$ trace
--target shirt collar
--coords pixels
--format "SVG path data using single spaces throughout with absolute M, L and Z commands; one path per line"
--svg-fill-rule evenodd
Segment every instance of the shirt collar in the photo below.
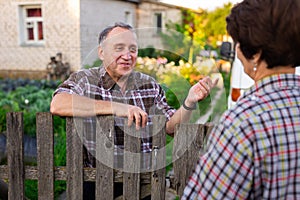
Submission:
M 104 89 L 109 90 L 114 89 L 112 88 L 117 88 L 119 87 L 115 87 L 116 83 L 111 77 L 106 70 L 105 67 L 101 66 L 99 70 L 100 75 L 100 79 L 99 86 L 101 85 Z M 143 84 L 140 76 L 138 72 L 133 71 L 129 76 L 127 82 L 126 90 L 133 90 L 138 89 L 138 85 L 139 85 Z
M 271 91 L 296 88 L 300 89 L 300 77 L 299 75 L 291 74 L 275 74 L 277 75 L 272 75 L 264 78 L 256 82 L 244 95 L 245 96 L 263 93 L 267 93 Z

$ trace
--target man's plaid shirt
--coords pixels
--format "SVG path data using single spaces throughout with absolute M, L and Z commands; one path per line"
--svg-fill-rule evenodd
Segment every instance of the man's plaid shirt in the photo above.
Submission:
M 208 146 L 207 153 L 202 156 L 198 162 L 195 171 L 191 177 L 184 191 L 182 199 L 300 199 L 300 76 L 292 74 L 282 74 L 267 77 L 259 81 L 248 91 L 242 97 L 234 108 L 224 113 L 219 124 L 213 129 L 211 134 L 208 139 Z
M 139 107 L 148 113 L 148 124 L 151 124 L 151 116 L 161 114 L 165 115 L 167 120 L 169 120 L 176 110 L 168 106 L 163 89 L 152 77 L 138 72 L 133 72 L 129 75 L 125 92 L 123 94 L 119 87 L 109 75 L 103 66 L 98 68 L 84 69 L 72 74 L 71 76 L 58 87 L 54 94 L 65 92 L 71 94 L 75 94 L 99 100 L 111 101 L 134 105 Z M 95 139 L 95 134 L 96 132 L 95 127 L 96 117 L 90 117 L 84 119 L 85 126 L 83 136 L 84 134 L 83 142 L 87 152 L 85 155 L 85 166 L 95 167 L 95 162 L 94 158 L 96 146 Z M 124 143 L 124 131 L 123 133 L 124 118 L 115 117 L 115 155 L 122 154 L 122 151 Z M 142 136 L 141 147 L 141 152 L 148 153 L 152 151 L 151 139 L 147 130 L 149 129 L 145 128 L 141 131 Z

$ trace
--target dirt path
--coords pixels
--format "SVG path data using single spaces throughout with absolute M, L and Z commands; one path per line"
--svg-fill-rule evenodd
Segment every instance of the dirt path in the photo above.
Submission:
M 215 96 L 214 95 L 212 101 L 211 106 L 207 112 L 196 121 L 196 124 L 205 124 L 209 119 L 209 118 L 213 112 L 213 110 L 216 104 L 220 98 L 224 98 L 223 92 L 224 94 L 225 90 L 223 88 L 219 90 L 218 91 Z

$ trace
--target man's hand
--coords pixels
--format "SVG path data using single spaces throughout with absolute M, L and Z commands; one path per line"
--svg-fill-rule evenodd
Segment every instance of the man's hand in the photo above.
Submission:
M 185 105 L 186 105 L 189 107 L 193 107 L 197 102 L 202 100 L 206 98 L 209 94 L 212 88 L 216 86 L 218 82 L 218 78 L 213 81 L 209 78 L 211 77 L 206 77 L 200 80 L 199 81 L 199 82 L 192 86 L 185 101 Z
M 141 126 L 143 129 L 147 124 L 148 118 L 148 114 L 143 110 L 140 107 L 131 105 L 121 104 L 117 103 L 113 103 L 112 105 L 113 113 L 117 116 L 123 117 L 127 117 L 128 119 L 128 126 L 131 126 L 134 122 L 136 125 L 136 129 L 139 130 Z
M 140 126 L 144 128 L 147 124 L 148 118 L 148 114 L 139 107 L 131 105 L 114 102 L 93 99 L 75 94 L 59 93 L 54 96 L 51 102 L 50 111 L 52 114 L 62 116 L 69 116 L 73 117 L 74 116 L 86 117 L 100 115 L 104 115 L 113 114 L 120 117 L 128 117 L 128 126 L 130 126 L 134 123 L 136 123 L 136 129 L 139 130 Z

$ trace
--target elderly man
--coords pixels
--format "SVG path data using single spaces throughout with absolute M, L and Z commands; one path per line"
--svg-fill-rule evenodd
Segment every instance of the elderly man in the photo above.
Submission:
M 166 132 L 172 135 L 176 124 L 188 121 L 192 112 L 196 107 L 196 103 L 207 97 L 212 87 L 214 87 L 217 81 L 212 82 L 210 78 L 206 77 L 190 88 L 188 94 L 181 107 L 177 111 L 167 104 L 165 95 L 161 86 L 150 76 L 134 71 L 138 52 L 137 37 L 131 26 L 121 23 L 116 23 L 115 25 L 108 27 L 101 32 L 99 36 L 99 41 L 98 56 L 103 62 L 101 67 L 81 70 L 72 74 L 55 92 L 51 104 L 51 112 L 56 115 L 65 116 L 79 116 L 86 117 L 86 136 L 92 136 L 84 138 L 84 145 L 86 149 L 84 164 L 87 167 L 95 167 L 94 153 L 95 149 L 95 141 L 88 138 L 94 138 L 95 132 L 94 127 L 96 115 L 101 115 L 112 114 L 117 117 L 124 117 L 128 118 L 128 126 L 135 124 L 136 129 L 145 128 L 147 124 L 151 123 L 151 115 L 158 114 L 162 114 L 166 116 Z M 123 149 L 124 138 L 123 125 L 124 121 L 120 120 L 116 120 L 115 125 L 115 143 L 117 150 Z M 151 137 L 143 137 L 141 147 L 141 151 L 145 153 L 152 151 Z M 115 196 L 122 192 L 115 191 Z M 122 154 L 118 150 L 117 154 Z M 95 197 L 89 197 L 90 200 Z

